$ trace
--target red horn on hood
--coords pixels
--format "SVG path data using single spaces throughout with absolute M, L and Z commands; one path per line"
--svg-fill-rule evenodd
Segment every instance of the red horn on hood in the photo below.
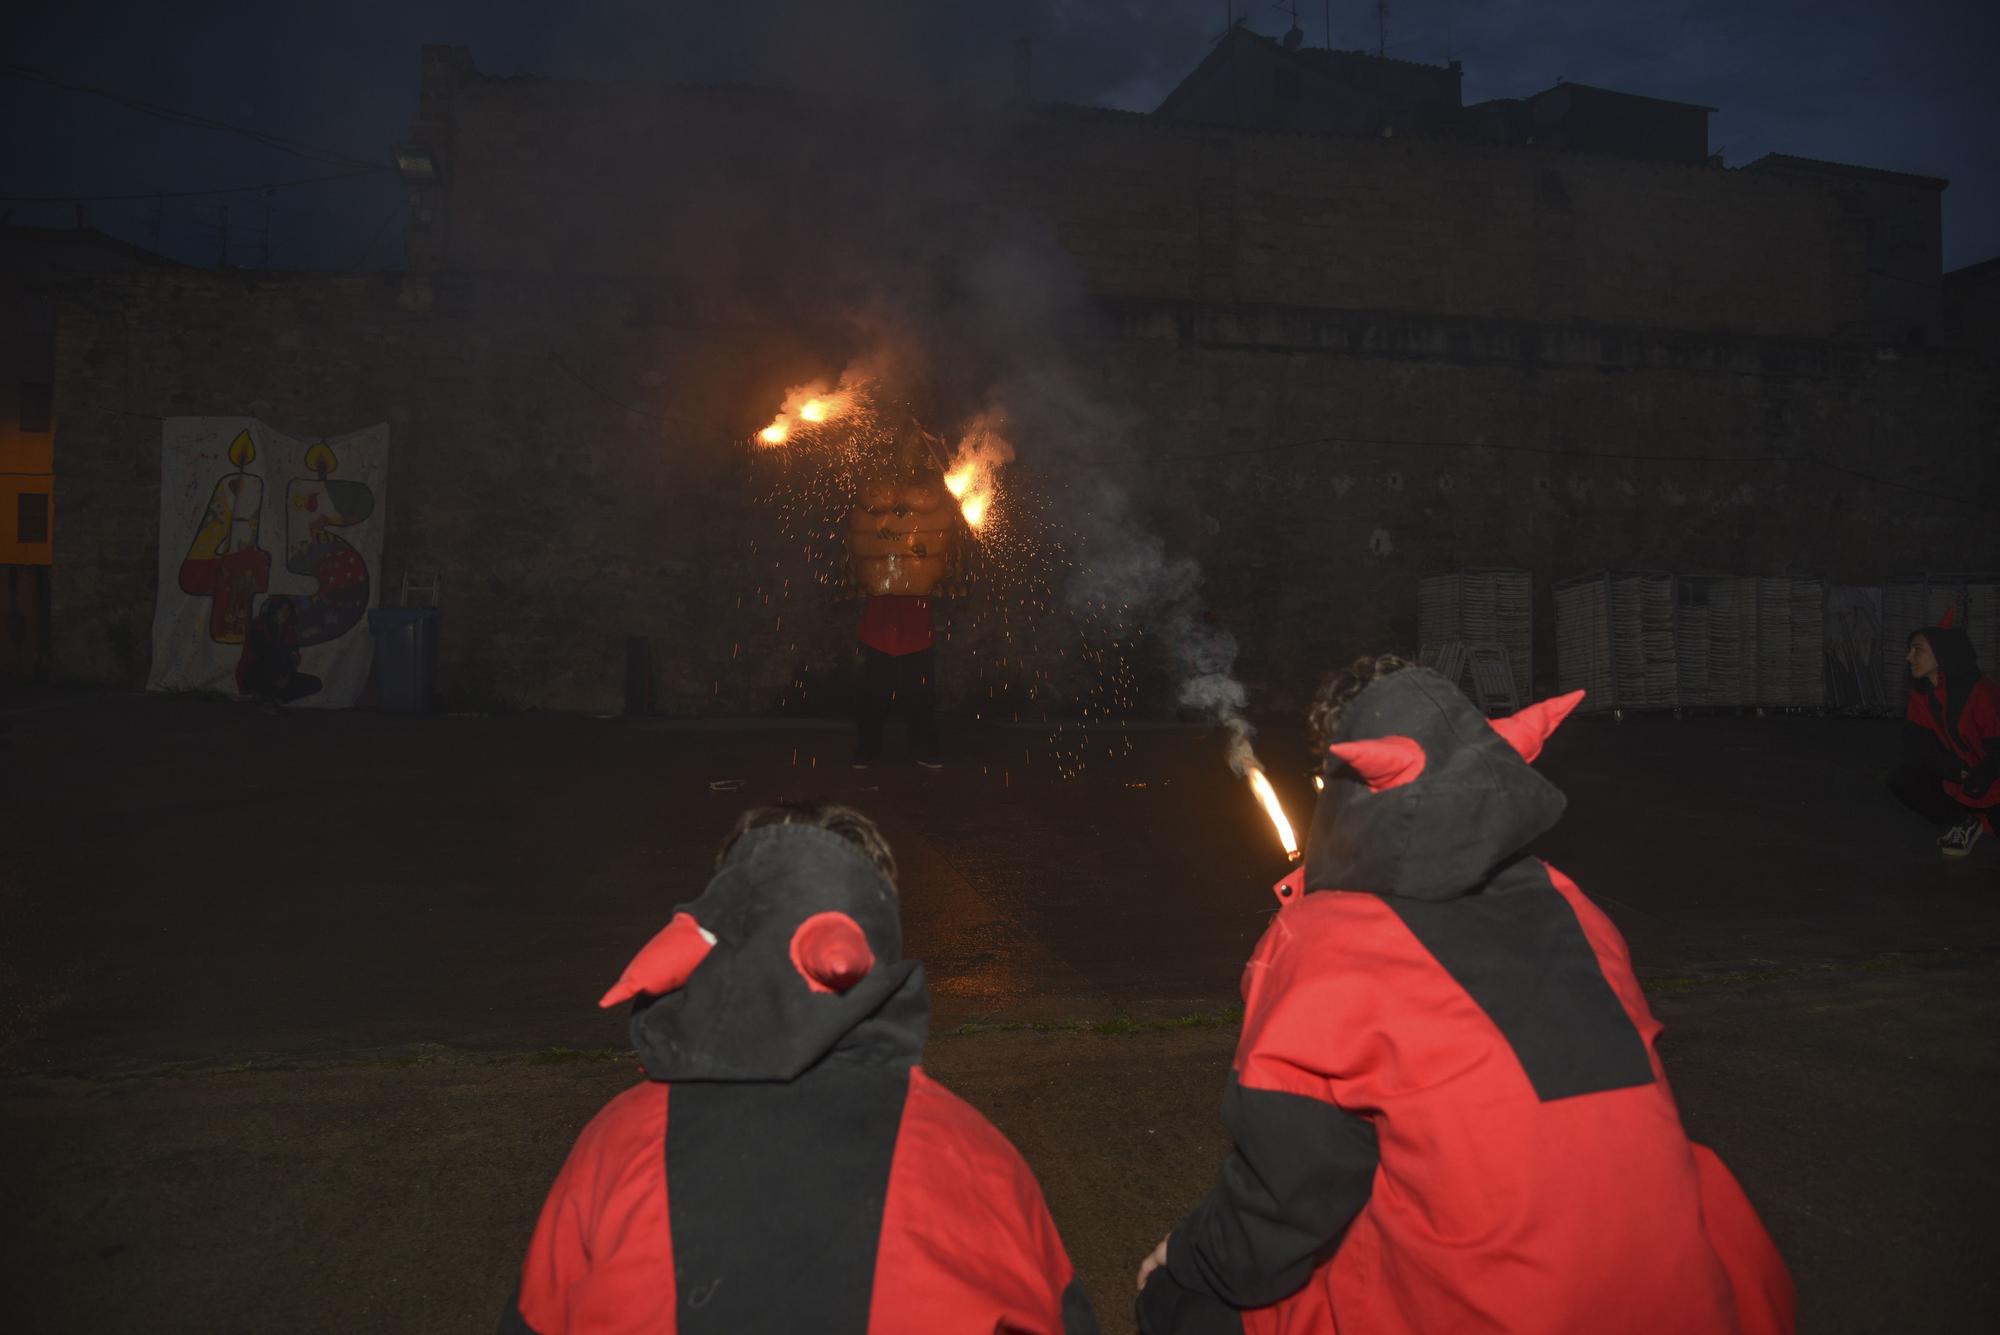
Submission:
M 1489 720 L 1490 726 L 1520 754 L 1524 761 L 1531 763 L 1540 755 L 1544 741 L 1578 705 L 1585 698 L 1585 691 L 1579 689 L 1526 707 L 1510 716 Z
M 1942 629 L 1953 629 L 1958 608 L 1956 603 L 1948 607 L 1938 621 L 1938 627 Z
M 680 912 L 641 949 L 626 967 L 616 984 L 599 1000 L 600 1008 L 609 1008 L 641 994 L 659 996 L 681 988 L 714 946 L 715 938 L 690 915 Z
M 850 916 L 838 912 L 822 912 L 807 918 L 794 933 L 790 948 L 790 957 L 796 970 L 815 993 L 844 993 L 863 979 L 873 967 L 874 957 L 862 929 Z
M 1332 744 L 1328 748 L 1329 752 L 1358 774 L 1373 792 L 1380 792 L 1410 783 L 1422 773 L 1427 759 L 1422 745 L 1407 736 L 1393 735 Z

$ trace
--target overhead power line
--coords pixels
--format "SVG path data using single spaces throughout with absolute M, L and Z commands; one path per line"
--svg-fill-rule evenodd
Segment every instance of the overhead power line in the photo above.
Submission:
M 70 81 L 34 67 L 0 62 L 0 76 L 98 97 L 137 112 L 179 125 L 238 135 L 275 149 L 331 165 L 379 170 L 381 165 L 348 154 L 203 115 L 169 107 L 114 90 Z
M 380 175 L 389 172 L 389 167 L 358 168 L 329 174 L 229 187 L 166 191 L 150 190 L 104 194 L 68 194 L 0 195 L 0 202 L 15 204 L 55 204 L 135 201 L 205 197 L 251 193 Z

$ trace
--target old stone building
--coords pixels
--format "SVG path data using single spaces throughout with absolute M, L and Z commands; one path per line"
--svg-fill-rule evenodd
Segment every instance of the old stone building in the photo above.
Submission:
M 0 228 L 0 681 L 41 677 L 50 669 L 50 573 L 56 550 L 53 462 L 55 431 L 54 369 L 58 295 L 87 275 L 172 267 L 156 255 L 86 227 L 46 228 L 9 225 Z
M 744 444 L 790 386 L 892 345 L 963 408 L 1055 384 L 1067 399 L 1020 435 L 1020 476 L 1058 497 L 1110 487 L 1163 555 L 1198 561 L 1205 597 L 1242 643 L 1241 670 L 1260 703 L 1292 702 L 1335 657 L 1414 641 L 1418 576 L 1471 563 L 1527 566 L 1542 581 L 1605 566 L 1873 580 L 1912 569 L 2000 567 L 1990 509 L 2000 397 L 1989 365 L 1963 352 L 1881 337 L 1867 220 L 1821 176 L 1536 142 L 1465 131 L 1243 128 L 1202 118 L 1035 105 L 936 106 L 772 91 L 485 77 L 462 48 L 425 49 L 420 113 L 402 157 L 412 190 L 407 273 L 362 277 L 182 272 L 100 283 L 66 308 L 60 341 L 58 491 L 74 521 L 55 583 L 60 666 L 77 677 L 133 682 L 144 674 L 161 415 L 252 412 L 301 437 L 391 423 L 387 584 L 414 570 L 441 578 L 447 681 L 462 701 L 610 710 L 624 701 L 627 640 L 649 640 L 661 708 L 685 712 L 831 707 L 854 612 L 800 575 L 790 534 L 757 501 L 769 465 Z M 968 623 L 947 693 L 976 704 L 1041 647 L 993 655 Z

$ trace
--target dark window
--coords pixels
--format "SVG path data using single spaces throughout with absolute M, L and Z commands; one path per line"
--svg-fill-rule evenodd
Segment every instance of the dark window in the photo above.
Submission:
M 17 541 L 23 544 L 45 544 L 49 542 L 49 495 L 45 493 L 34 493 L 24 492 L 17 495 Z
M 48 382 L 23 382 L 19 389 L 19 429 L 25 432 L 48 432 L 51 428 L 52 404 L 52 384 Z

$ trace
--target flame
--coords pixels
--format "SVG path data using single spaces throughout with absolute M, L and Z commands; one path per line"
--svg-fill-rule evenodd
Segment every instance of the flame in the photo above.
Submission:
M 1247 767 L 1245 774 L 1255 796 L 1270 820 L 1288 859 L 1296 862 L 1300 855 L 1293 829 L 1271 784 L 1261 768 L 1253 764 Z
M 1001 468 L 1015 458 L 1012 446 L 1000 435 L 991 418 L 983 417 L 974 422 L 960 441 L 944 477 L 946 488 L 959 503 L 963 517 L 971 528 L 979 530 L 988 518 L 997 490 L 997 479 Z
M 864 402 L 866 385 L 859 382 L 850 384 L 844 376 L 840 388 L 829 390 L 824 381 L 812 381 L 787 389 L 775 420 L 756 434 L 758 440 L 763 446 L 772 447 L 788 444 L 800 426 L 819 426 L 835 421 L 860 407 Z

